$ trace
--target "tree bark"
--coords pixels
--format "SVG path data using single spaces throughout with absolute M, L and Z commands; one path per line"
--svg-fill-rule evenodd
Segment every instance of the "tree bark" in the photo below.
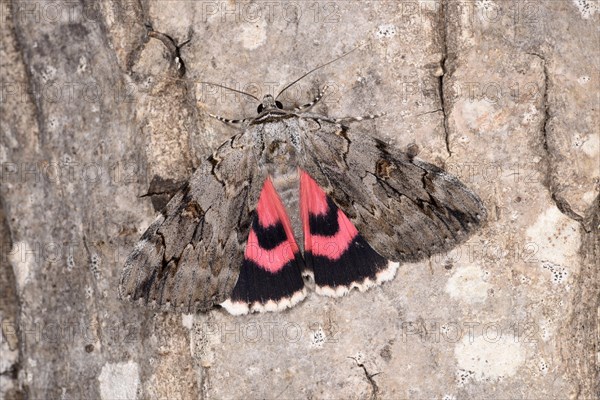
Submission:
M 154 1 L 1 2 L 1 9 L 0 232 L 3 247 L 0 262 L 0 396 L 7 399 L 302 398 L 597 398 L 600 394 L 597 354 L 598 326 L 599 191 L 598 34 L 599 7 L 592 1 L 501 2 L 497 1 L 366 2 L 352 1 L 312 2 Z M 219 310 L 197 315 L 162 314 L 116 300 L 116 292 L 124 260 L 155 215 L 203 157 L 236 130 L 207 117 L 208 112 L 236 119 L 254 114 L 256 103 L 201 82 L 210 81 L 259 95 L 276 91 L 311 69 L 364 42 L 368 43 L 352 54 L 304 78 L 284 95 L 285 104 L 303 104 L 326 82 L 335 90 L 323 103 L 323 112 L 336 116 L 358 116 L 386 110 L 388 116 L 357 126 L 402 148 L 417 143 L 420 158 L 443 167 L 460 178 L 484 199 L 491 218 L 486 227 L 458 250 L 420 263 L 403 265 L 394 281 L 372 290 L 333 300 L 313 295 L 288 312 L 234 318 Z

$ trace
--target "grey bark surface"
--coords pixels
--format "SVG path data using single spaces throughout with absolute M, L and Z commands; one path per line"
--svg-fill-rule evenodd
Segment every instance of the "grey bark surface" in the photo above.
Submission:
M 2 85 L 0 108 L 0 240 L 0 399 L 121 399 L 326 398 L 417 399 L 509 398 L 592 399 L 600 396 L 598 354 L 600 226 L 599 3 L 587 0 L 508 2 L 495 0 L 402 2 L 390 1 L 263 2 L 142 0 L 138 2 L 0 2 L 0 62 Z M 335 89 L 320 108 L 331 116 L 358 116 L 386 110 L 386 116 L 360 126 L 402 149 L 416 143 L 420 151 L 417 157 L 454 173 L 484 200 L 489 216 L 488 224 L 462 247 L 423 262 L 401 265 L 395 280 L 367 292 L 334 299 L 311 295 L 294 309 L 281 313 L 233 317 L 220 310 L 194 315 L 158 313 L 116 300 L 116 291 L 125 258 L 178 183 L 187 179 L 200 159 L 236 131 L 207 116 L 207 112 L 233 118 L 255 114 L 256 103 L 200 82 L 215 82 L 259 95 L 276 91 L 317 65 L 323 64 L 362 43 L 367 43 L 350 55 L 303 79 L 283 97 L 288 104 L 304 104 L 326 83 Z M 148 36 L 149 28 L 170 36 L 179 47 L 185 74 L 163 41 Z

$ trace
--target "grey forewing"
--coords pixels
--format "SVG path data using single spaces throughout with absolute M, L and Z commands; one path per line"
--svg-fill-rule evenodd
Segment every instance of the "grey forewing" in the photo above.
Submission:
M 228 298 L 236 282 L 243 259 L 244 250 L 254 209 L 264 178 L 256 167 L 256 160 L 252 157 L 253 139 L 244 132 L 228 140 L 211 155 L 203 160 L 188 182 L 170 201 L 159 217 L 146 232 L 126 261 L 119 288 L 120 297 L 167 309 L 176 309 L 184 312 L 205 311 Z

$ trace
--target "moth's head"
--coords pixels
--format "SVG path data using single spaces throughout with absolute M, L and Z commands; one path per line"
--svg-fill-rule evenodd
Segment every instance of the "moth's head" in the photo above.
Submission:
M 263 97 L 263 98 L 257 109 L 258 114 L 260 114 L 265 111 L 277 109 L 283 109 L 283 107 L 282 103 L 274 99 L 272 95 L 268 94 Z

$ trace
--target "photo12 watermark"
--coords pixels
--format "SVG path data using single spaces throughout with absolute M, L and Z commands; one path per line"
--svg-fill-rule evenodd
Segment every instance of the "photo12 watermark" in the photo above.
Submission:
M 98 162 L 86 160 L 79 160 L 70 156 L 66 156 L 59 160 L 21 161 L 15 162 L 5 161 L 0 164 L 0 182 L 7 185 L 16 184 L 43 184 L 56 186 L 61 185 L 86 185 L 101 184 L 110 186 L 119 185 L 147 184 L 148 180 L 146 164 L 140 156 L 139 160 L 114 160 L 103 162 Z
M 222 23 L 231 22 L 243 22 L 250 23 L 263 22 L 272 23 L 278 20 L 288 23 L 293 23 L 297 24 L 304 20 L 314 23 L 336 24 L 342 22 L 340 3 L 333 1 L 271 1 L 267 0 L 258 2 L 201 1 L 200 3 L 201 19 L 205 23 L 211 20 L 217 20 Z

